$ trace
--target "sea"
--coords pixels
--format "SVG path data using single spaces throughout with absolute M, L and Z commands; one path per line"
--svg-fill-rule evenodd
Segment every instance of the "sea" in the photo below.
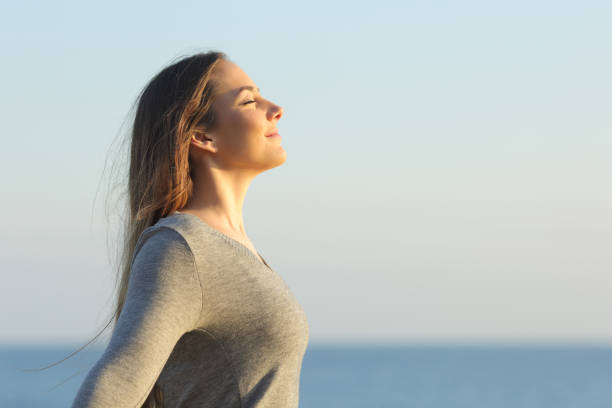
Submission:
M 372 346 L 309 345 L 304 357 L 300 379 L 300 408 L 391 408 L 408 407 L 433 408 L 612 408 L 612 346 L 568 346 L 548 345 L 524 346 L 448 345 Z M 47 366 L 66 357 L 80 347 L 2 347 L 0 351 L 0 408 L 69 407 L 88 371 L 103 352 L 103 348 L 85 348 L 65 361 L 41 371 L 25 371 Z

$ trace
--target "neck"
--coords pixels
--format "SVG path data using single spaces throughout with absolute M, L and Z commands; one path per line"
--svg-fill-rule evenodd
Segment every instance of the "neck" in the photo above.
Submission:
M 242 212 L 243 205 L 249 185 L 253 178 L 235 171 L 230 172 L 218 169 L 209 169 L 205 172 L 194 173 L 192 195 L 186 206 L 179 211 L 189 212 L 201 217 L 210 224 L 221 230 L 229 231 L 246 238 Z

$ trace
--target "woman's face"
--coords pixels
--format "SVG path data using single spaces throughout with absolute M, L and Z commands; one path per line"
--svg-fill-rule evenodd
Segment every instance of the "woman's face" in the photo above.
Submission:
M 216 90 L 216 98 L 213 106 L 216 116 L 216 122 L 214 127 L 205 137 L 212 139 L 211 150 L 215 152 L 213 159 L 216 165 L 224 168 L 253 170 L 260 172 L 280 165 L 286 161 L 286 153 L 281 144 L 281 138 L 278 132 L 277 123 L 283 114 L 283 108 L 264 98 L 259 92 L 255 84 L 245 72 L 234 63 L 222 59 L 211 77 L 218 83 Z M 274 133 L 278 135 L 270 137 L 266 136 Z

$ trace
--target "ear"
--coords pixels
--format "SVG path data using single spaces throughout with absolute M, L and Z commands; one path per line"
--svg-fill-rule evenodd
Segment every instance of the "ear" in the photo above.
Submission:
M 199 150 L 203 150 L 215 153 L 217 151 L 217 147 L 215 143 L 215 138 L 212 134 L 200 129 L 196 129 L 193 133 L 190 138 L 190 145 Z

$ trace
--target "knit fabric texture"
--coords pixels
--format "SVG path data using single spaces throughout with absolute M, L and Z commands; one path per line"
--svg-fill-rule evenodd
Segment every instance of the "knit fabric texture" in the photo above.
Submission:
M 72 408 L 140 408 L 156 382 L 162 389 L 165 408 L 251 408 L 298 408 L 300 374 L 303 358 L 308 344 L 309 328 L 305 312 L 282 278 L 263 258 L 238 241 L 213 228 L 193 214 L 174 212 L 143 231 L 138 240 L 132 263 L 125 303 L 106 350 L 87 374 L 72 404 Z

